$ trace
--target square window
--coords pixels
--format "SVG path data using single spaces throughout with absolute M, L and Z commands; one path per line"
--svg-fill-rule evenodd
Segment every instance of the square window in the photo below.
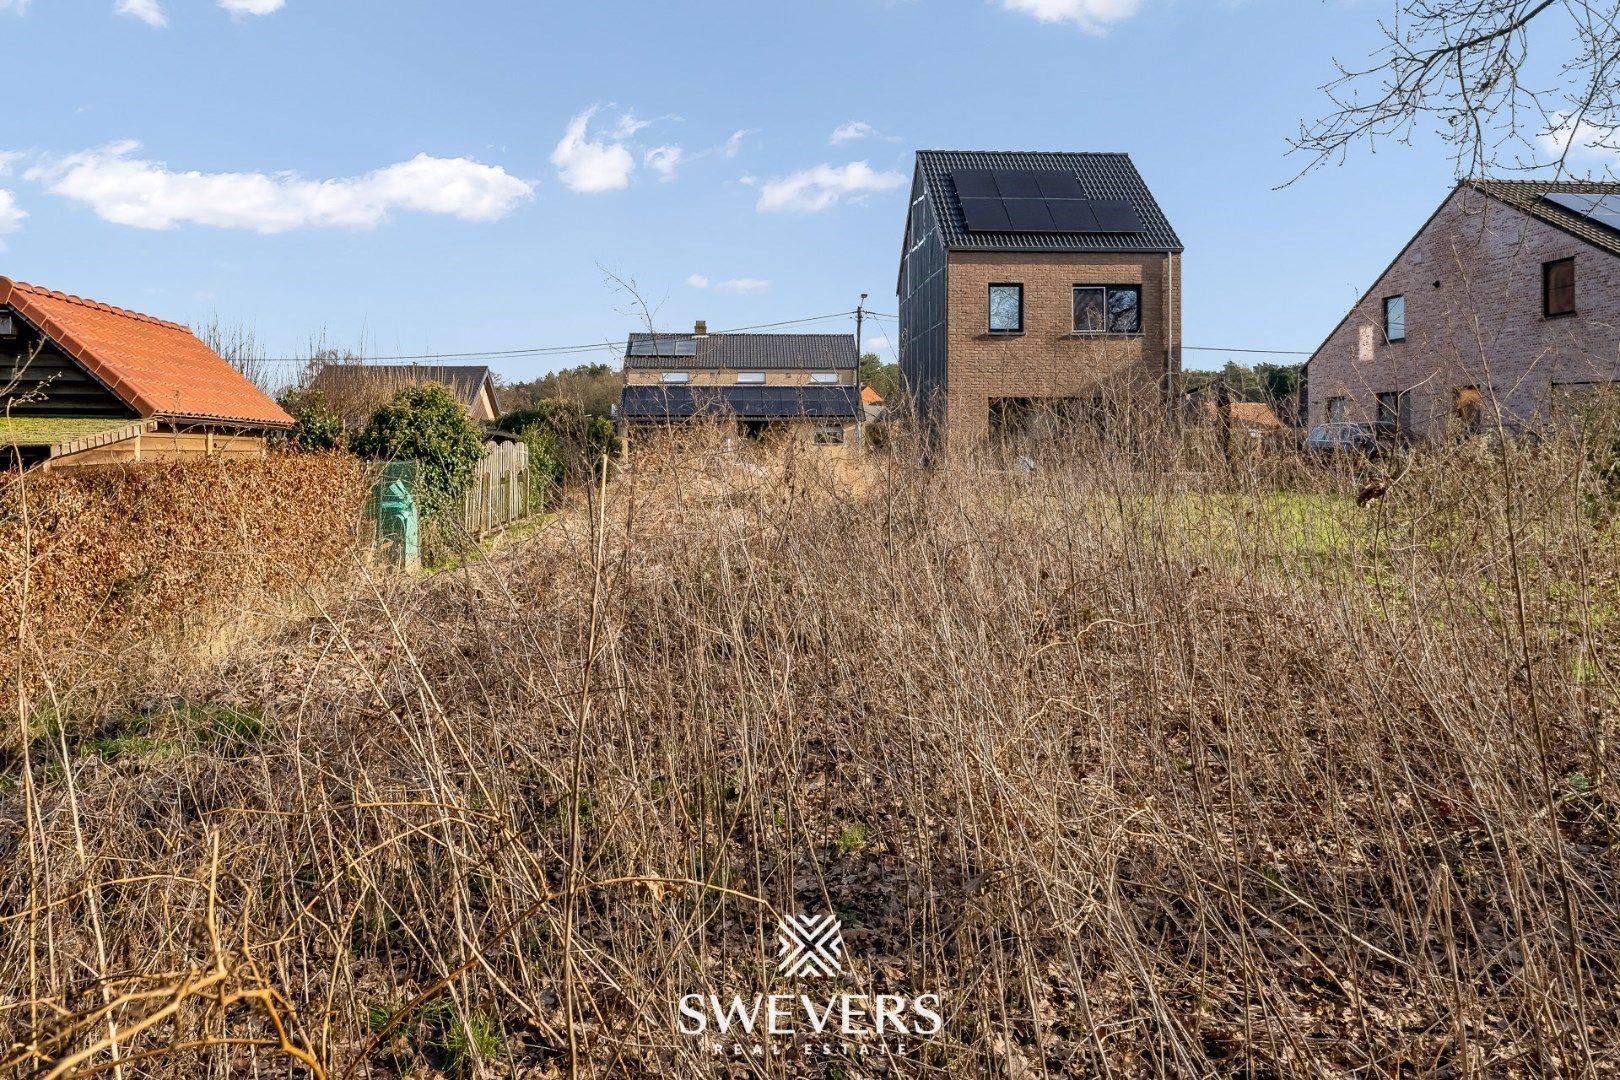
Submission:
M 1384 332 L 1386 343 L 1404 342 L 1406 335 L 1406 315 L 1404 295 L 1388 297 L 1384 301 Z
M 1077 285 L 1073 289 L 1074 307 L 1074 333 L 1136 334 L 1141 332 L 1141 287 L 1133 285 L 1107 286 Z
M 1334 396 L 1327 399 L 1326 408 L 1326 420 L 1330 423 L 1345 423 L 1347 399 L 1343 396 Z
M 738 384 L 756 385 L 764 384 L 766 380 L 764 371 L 739 371 L 736 376 L 736 380 Z
M 836 372 L 813 372 L 810 377 L 811 384 L 837 384 L 840 378 Z
M 819 445 L 842 445 L 845 440 L 843 427 L 835 426 L 818 427 L 815 432 L 814 442 Z
M 0 336 L 10 337 L 17 335 L 16 323 L 12 314 L 8 311 L 0 310 Z
M 690 373 L 683 371 L 665 371 L 660 375 L 661 382 L 668 384 L 673 384 L 686 383 L 690 381 Z
M 1019 284 L 991 284 L 989 288 L 989 313 L 988 328 L 990 333 L 1021 333 L 1023 329 L 1023 286 Z
M 1576 314 L 1575 280 L 1575 258 L 1567 258 L 1545 263 L 1543 269 L 1544 316 L 1548 318 Z

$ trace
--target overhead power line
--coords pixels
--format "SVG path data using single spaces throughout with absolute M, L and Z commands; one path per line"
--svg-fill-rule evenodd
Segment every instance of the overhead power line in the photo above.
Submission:
M 617 353 L 623 348 L 621 344 L 605 340 L 577 345 L 536 346 L 511 349 L 357 357 L 361 362 L 404 361 L 434 361 L 468 359 L 507 359 L 520 357 L 589 352 L 606 350 Z M 818 316 L 712 331 L 712 334 L 738 333 L 810 324 L 855 316 L 852 310 Z M 311 356 L 262 358 L 254 361 L 260 363 L 306 363 L 317 357 Z
M 1184 346 L 1180 347 L 1185 351 L 1197 351 L 1272 355 L 1307 356 L 1313 355 L 1306 351 L 1251 348 L 1238 348 L 1195 346 Z
M 480 359 L 492 360 L 606 352 L 618 355 L 623 347 L 619 343 L 605 340 L 572 345 L 536 346 L 507 349 L 356 357 L 362 363 L 403 361 L 422 362 Z M 856 316 L 854 309 L 830 314 L 710 331 L 714 334 L 739 333 L 806 325 Z M 1240 347 L 1222 347 L 1182 345 L 1183 351 L 1210 352 L 1254 355 L 1309 356 L 1309 351 Z M 258 358 L 256 363 L 307 363 L 317 358 L 313 356 Z M 875 319 L 899 320 L 897 315 L 866 310 L 864 314 Z M 885 332 L 892 351 L 897 343 Z

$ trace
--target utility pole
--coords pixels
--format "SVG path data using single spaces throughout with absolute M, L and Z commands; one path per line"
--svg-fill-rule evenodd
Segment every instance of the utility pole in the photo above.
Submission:
M 861 355 L 862 341 L 862 332 L 864 317 L 864 303 L 869 294 L 861 293 L 856 313 L 856 331 L 857 359 L 858 363 Z

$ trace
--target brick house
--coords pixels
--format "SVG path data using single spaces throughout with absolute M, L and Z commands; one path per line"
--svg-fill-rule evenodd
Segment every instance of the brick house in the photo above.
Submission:
M 1126 153 L 918 152 L 898 278 L 901 365 L 904 384 L 926 432 L 950 448 L 968 447 L 1044 404 L 1093 410 L 1126 399 L 1163 403 L 1180 372 L 1181 242 Z
M 756 438 L 786 436 L 824 447 L 852 447 L 858 444 L 862 415 L 856 343 L 853 334 L 709 334 L 704 321 L 698 321 L 691 334 L 637 333 L 629 336 L 624 357 L 624 383 L 617 412 L 622 431 L 628 436 L 651 427 L 704 417 L 734 425 L 739 435 Z
M 1437 435 L 1453 424 L 1463 429 L 1493 428 L 1498 413 L 1507 430 L 1521 430 L 1552 418 L 1562 405 L 1616 380 L 1620 366 L 1620 183 L 1464 180 L 1453 191 L 1313 355 L 1306 367 L 1309 424 L 1339 421 L 1380 422 L 1415 438 Z
M 184 326 L 120 308 L 0 277 L 0 469 L 15 464 L 57 469 L 185 456 L 263 457 L 270 432 L 292 428 L 293 420 L 285 411 Z

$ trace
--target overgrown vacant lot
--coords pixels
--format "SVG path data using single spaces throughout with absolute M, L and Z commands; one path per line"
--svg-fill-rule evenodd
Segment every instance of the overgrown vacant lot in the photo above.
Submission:
M 24 660 L 10 678 L 0 835 L 0 1040 L 22 1075 L 557 1076 L 1609 1076 L 1620 1068 L 1615 770 L 1620 550 L 1586 449 L 1557 443 L 1435 450 L 1363 508 L 1360 478 L 1277 461 L 1192 468 L 1167 439 L 1078 450 L 1027 477 L 963 464 L 924 471 L 900 452 L 873 460 L 853 488 L 792 460 L 764 475 L 719 464 L 700 445 L 647 456 L 595 498 L 489 558 L 423 581 L 384 580 L 353 566 L 341 585 L 304 596 L 297 615 L 244 595 L 229 649 L 113 635 Z M 862 1053 L 766 1039 L 763 1055 L 735 1058 L 677 1030 L 681 997 L 785 992 L 941 995 L 940 1034 Z M 774 968 L 776 917 L 803 910 L 842 917 L 849 969 L 838 982 L 785 983 Z

